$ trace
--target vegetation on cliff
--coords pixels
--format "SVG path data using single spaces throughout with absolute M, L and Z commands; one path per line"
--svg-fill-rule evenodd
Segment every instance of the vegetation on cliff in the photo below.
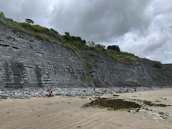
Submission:
M 35 37 L 36 38 L 50 42 L 57 43 L 62 43 L 63 46 L 74 51 L 78 57 L 82 60 L 80 54 L 79 56 L 78 50 L 92 50 L 100 52 L 102 52 L 113 58 L 115 62 L 126 64 L 134 64 L 141 60 L 140 59 L 140 58 L 131 53 L 121 52 L 119 46 L 115 45 L 109 46 L 107 46 L 107 50 L 104 45 L 94 43 L 93 41 L 91 42 L 87 42 L 80 37 L 78 36 L 71 36 L 69 32 L 65 32 L 65 35 L 60 35 L 57 31 L 53 29 L 49 29 L 45 27 L 39 26 L 41 25 L 34 25 L 29 23 L 35 23 L 30 19 L 26 19 L 26 22 L 24 23 L 20 23 L 16 22 L 11 19 L 5 18 L 3 13 L 0 13 L 0 22 L 12 28 L 23 32 Z M 158 63 L 154 66 L 160 68 L 162 64 L 158 64 Z M 87 64 L 84 65 L 87 66 Z M 83 60 L 82 62 L 84 62 Z M 33 22 L 30 22 L 31 21 Z

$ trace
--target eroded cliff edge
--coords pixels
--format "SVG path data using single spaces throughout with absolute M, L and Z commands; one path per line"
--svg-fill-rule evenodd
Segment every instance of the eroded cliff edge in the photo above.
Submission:
M 61 40 L 57 38 L 52 35 L 47 35 L 57 43 L 47 40 L 38 38 L 37 36 L 27 33 L 28 31 L 19 30 L 4 23 L 8 21 L 4 16 L 1 15 L 0 22 L 0 78 L 1 88 L 12 88 L 35 87 L 44 87 L 48 86 L 59 87 L 101 87 L 130 86 L 168 86 L 172 85 L 172 69 L 171 65 L 156 64 L 158 63 L 156 62 L 145 59 L 140 59 L 133 63 L 121 63 L 114 59 L 105 52 L 99 51 L 95 49 L 87 49 L 73 50 L 65 46 Z

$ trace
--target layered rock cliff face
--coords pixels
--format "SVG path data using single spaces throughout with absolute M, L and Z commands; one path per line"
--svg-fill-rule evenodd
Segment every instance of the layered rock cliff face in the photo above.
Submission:
M 118 63 L 113 59 L 107 55 L 103 53 L 92 51 L 82 51 L 83 56 L 86 61 L 92 63 L 90 64 L 94 64 L 94 68 L 89 70 L 89 73 L 95 78 L 95 82 L 96 86 L 128 86 L 156 86 L 171 86 L 172 84 L 171 78 L 172 76 L 172 71 L 171 67 L 167 67 L 166 65 L 160 65 L 156 62 L 145 59 L 141 59 L 141 60 L 133 64 L 126 64 Z M 94 57 L 90 57 L 90 55 L 93 55 L 94 53 Z
M 85 87 L 89 86 L 94 87 L 110 87 L 130 85 L 132 86 L 136 85 L 141 86 L 139 85 L 150 86 L 154 85 L 161 86 L 167 86 L 172 85 L 172 68 L 164 65 L 161 67 L 156 67 L 154 62 L 149 60 L 143 59 L 136 63 L 132 64 L 125 64 L 119 63 L 113 59 L 105 53 L 93 50 L 79 50 L 78 52 L 79 56 L 72 50 L 64 47 L 59 39 L 56 44 L 54 43 L 39 39 L 35 37 L 21 31 L 12 28 L 0 22 L 0 87 L 3 88 L 12 88 L 35 87 L 43 87 L 47 86 L 62 87 Z M 85 62 L 91 64 L 89 68 L 85 66 Z
M 12 29 L 7 27 L 0 23 L 0 79 L 1 87 L 17 87 L 15 88 L 39 86 L 37 87 L 50 86 L 66 87 L 75 86 L 84 86 L 82 79 L 84 75 L 84 69 L 74 52 L 65 48 L 60 44 L 56 44 L 47 42 L 30 36 L 26 34 Z

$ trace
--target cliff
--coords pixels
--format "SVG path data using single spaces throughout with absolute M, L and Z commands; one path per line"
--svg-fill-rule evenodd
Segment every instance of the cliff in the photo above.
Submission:
M 172 85 L 172 65 L 165 65 L 158 62 L 147 60 L 149 59 L 142 59 L 130 53 L 118 52 L 109 51 L 105 49 L 104 50 L 97 48 L 89 47 L 84 44 L 82 38 L 81 40 L 83 44 L 78 48 L 74 45 L 71 44 L 70 38 L 66 41 L 66 37 L 61 35 L 57 32 L 52 29 L 48 29 L 37 25 L 35 26 L 24 23 L 18 23 L 10 19 L 4 17 L 3 13 L 0 13 L 0 82 L 0 88 L 13 88 L 36 87 L 44 87 L 48 86 L 57 87 L 105 87 L 126 86 L 124 85 L 133 86 L 168 86 Z M 40 29 L 31 28 L 31 26 L 39 28 Z M 78 43 L 76 39 L 77 45 Z

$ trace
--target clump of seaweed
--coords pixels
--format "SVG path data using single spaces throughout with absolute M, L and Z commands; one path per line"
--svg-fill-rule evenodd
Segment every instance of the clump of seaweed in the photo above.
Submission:
M 144 100 L 143 102 L 145 105 L 158 107 L 165 107 L 170 106 L 172 105 L 161 104 L 157 104 L 150 101 Z
M 134 102 L 128 101 L 126 101 L 122 99 L 116 99 L 102 98 L 98 98 L 95 100 L 91 101 L 91 102 L 84 105 L 83 106 L 83 107 L 87 107 L 91 106 L 95 107 L 104 108 L 112 110 L 125 110 L 136 109 L 140 109 L 141 107 L 142 106 Z
M 133 99 L 131 100 L 137 101 L 149 106 L 160 107 L 165 107 L 170 106 L 172 105 L 161 104 L 157 104 L 147 100 L 141 100 L 137 99 Z M 155 102 L 159 102 L 161 101 L 157 101 Z

